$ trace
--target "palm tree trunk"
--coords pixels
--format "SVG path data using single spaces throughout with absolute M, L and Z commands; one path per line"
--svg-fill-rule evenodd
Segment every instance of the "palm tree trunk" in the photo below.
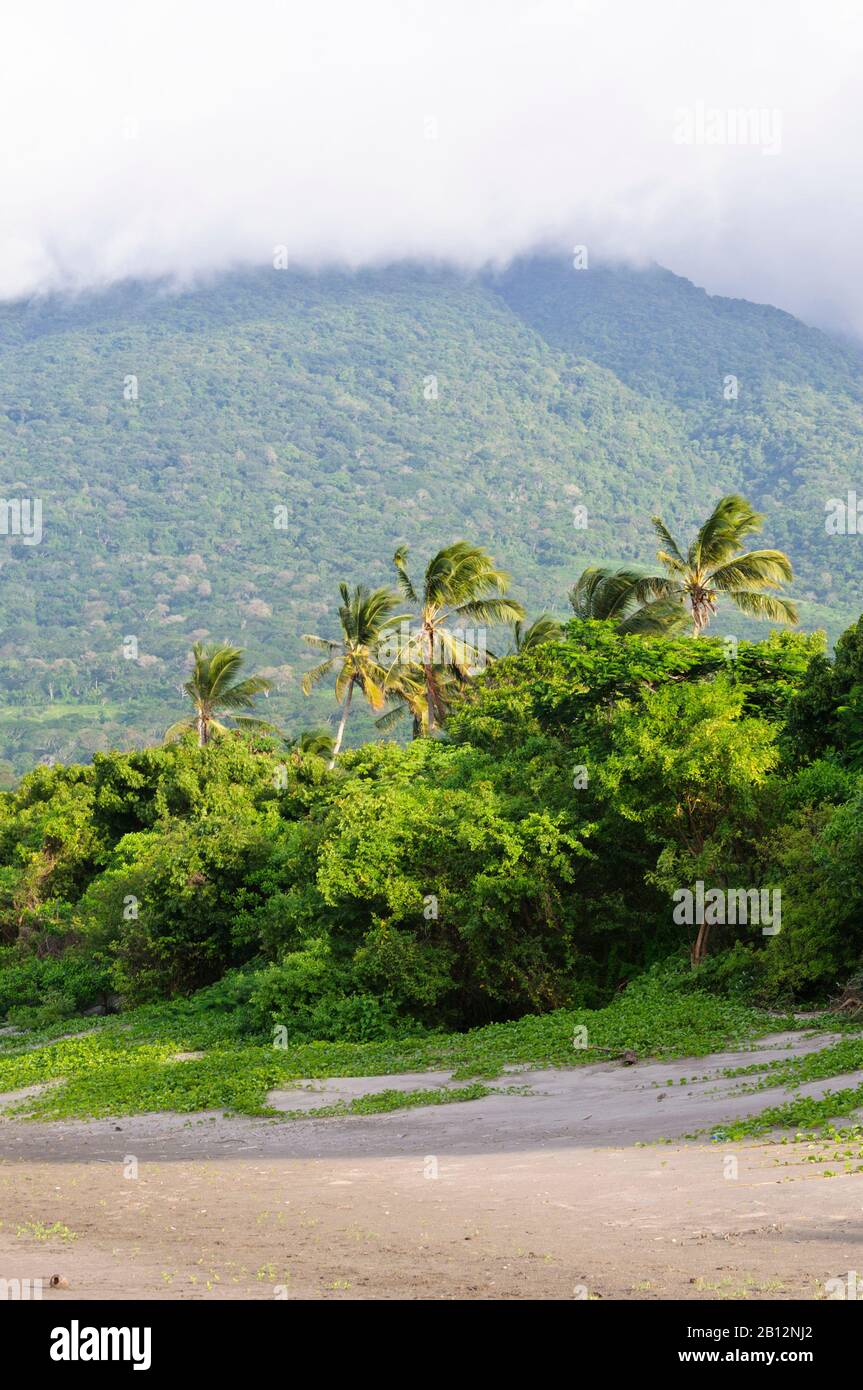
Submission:
M 208 721 L 204 715 L 199 713 L 197 719 L 198 740 L 199 748 L 204 748 L 209 743 L 209 728 Z
M 700 591 L 691 597 L 690 603 L 694 629 L 693 634 L 696 638 L 700 637 L 707 626 L 710 619 L 710 609 L 705 595 Z
M 349 685 L 343 708 L 342 714 L 338 728 L 331 759 L 328 765 L 330 771 L 333 769 L 341 746 L 351 702 L 354 682 L 352 680 Z
M 424 637 L 425 649 L 425 658 L 423 666 L 426 689 L 427 715 L 427 732 L 430 736 L 435 728 L 435 708 L 433 684 L 434 680 L 432 663 L 433 653 L 433 640 L 431 631 L 427 630 Z

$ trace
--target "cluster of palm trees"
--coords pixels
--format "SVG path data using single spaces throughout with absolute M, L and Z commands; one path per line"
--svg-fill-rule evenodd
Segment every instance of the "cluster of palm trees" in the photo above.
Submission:
M 545 613 L 527 625 L 523 605 L 507 597 L 509 577 L 482 548 L 461 540 L 436 552 L 418 584 L 409 573 L 407 546 L 394 554 L 396 588 L 340 585 L 339 636 L 333 639 L 308 634 L 302 639 L 324 657 L 302 680 L 306 695 L 319 682 L 332 677 L 340 714 L 335 739 L 322 730 L 303 735 L 291 746 L 298 758 L 310 753 L 326 758 L 331 769 L 341 747 L 354 696 L 358 692 L 378 715 L 377 728 L 387 730 L 407 714 L 412 718 L 414 736 L 432 735 L 442 727 L 453 698 L 492 655 L 468 624 L 512 628 L 512 652 L 519 653 L 561 638 L 561 624 Z M 798 622 L 795 604 L 774 590 L 793 577 L 789 558 L 779 550 L 742 551 L 743 540 L 761 527 L 763 519 L 741 495 L 723 496 L 686 550 L 680 548 L 660 516 L 652 519 L 661 547 L 656 555 L 664 573 L 649 576 L 630 568 L 589 567 L 567 595 L 577 617 L 613 621 L 617 632 L 661 636 L 676 635 L 688 626 L 699 637 L 717 610 L 719 596 L 726 596 L 743 614 L 776 622 Z M 227 730 L 216 716 L 227 713 L 240 728 L 276 733 L 272 726 L 248 713 L 257 695 L 271 688 L 262 676 L 241 677 L 242 651 L 225 644 L 208 647 L 195 644 L 192 675 L 183 688 L 194 706 L 194 716 L 171 727 L 167 739 L 195 729 L 201 747 Z
M 793 601 L 770 591 L 793 578 L 791 562 L 782 551 L 769 549 L 739 553 L 745 537 L 760 529 L 764 518 L 742 497 L 733 493 L 720 500 L 684 554 L 660 516 L 651 520 L 662 546 L 656 556 L 666 573 L 652 576 L 631 569 L 590 567 L 569 592 L 570 603 L 578 617 L 613 620 L 619 632 L 668 635 L 691 625 L 695 636 L 700 635 L 716 612 L 719 595 L 727 596 L 743 614 L 775 622 L 797 623 L 798 613 Z
M 409 572 L 407 546 L 396 551 L 394 559 L 398 588 L 370 590 L 359 584 L 351 593 L 345 583 L 339 587 L 342 600 L 338 612 L 342 635 L 336 640 L 305 634 L 303 641 L 326 654 L 322 662 L 304 675 L 303 688 L 307 695 L 317 682 L 335 674 L 335 697 L 342 707 L 330 766 L 340 750 L 353 693 L 358 690 L 375 712 L 388 708 L 377 724 L 387 730 L 405 713 L 411 714 L 415 735 L 432 734 L 443 724 L 453 692 L 463 687 L 487 654 L 464 624 L 500 625 L 524 621 L 523 605 L 506 597 L 509 578 L 483 549 L 461 540 L 439 551 L 427 565 L 420 585 L 415 584 Z M 397 611 L 406 600 L 409 611 Z

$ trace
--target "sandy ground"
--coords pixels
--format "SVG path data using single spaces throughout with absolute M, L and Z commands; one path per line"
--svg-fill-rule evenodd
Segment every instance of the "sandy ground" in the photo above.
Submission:
M 0 1120 L 0 1279 L 64 1277 L 69 1287 L 44 1291 L 50 1299 L 358 1298 L 763 1299 L 822 1296 L 824 1282 L 863 1269 L 863 1173 L 844 1173 L 842 1161 L 816 1162 L 821 1146 L 711 1142 L 709 1135 L 681 1142 L 681 1136 L 784 1100 L 781 1089 L 747 1095 L 721 1069 L 821 1047 L 829 1040 L 795 1034 L 764 1040 L 757 1050 L 678 1062 L 509 1073 L 496 1084 L 500 1093 L 481 1100 L 363 1117 L 268 1121 L 168 1115 L 50 1124 Z M 385 1087 L 449 1084 L 447 1072 L 309 1083 L 271 1096 L 282 1109 L 309 1108 Z M 832 1090 L 862 1079 L 860 1074 L 829 1081 Z M 801 1092 L 823 1094 L 823 1082 Z

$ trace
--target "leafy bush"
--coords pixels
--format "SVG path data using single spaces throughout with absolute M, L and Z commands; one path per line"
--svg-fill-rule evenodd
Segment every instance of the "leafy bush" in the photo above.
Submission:
M 738 941 L 729 948 L 704 961 L 692 974 L 693 985 L 710 993 L 747 1001 L 756 1000 L 764 994 L 767 953 L 752 944 Z
M 38 1015 L 43 1022 L 71 1016 L 97 1004 L 103 1004 L 111 989 L 110 973 L 106 966 L 80 952 L 70 952 L 59 958 L 43 958 L 23 954 L 16 948 L 0 948 L 0 1018 L 8 1017 L 9 1021 L 31 1026 Z M 25 1015 L 22 1010 L 31 1011 Z
M 236 900 L 250 871 L 267 855 L 262 829 L 251 817 L 236 816 L 172 822 L 161 830 L 123 836 L 105 871 L 96 879 L 78 904 L 78 921 L 83 935 L 112 956 L 115 987 L 128 1001 L 138 1003 L 194 989 L 212 981 L 243 958 L 233 949 L 232 930 Z
M 771 852 L 783 878 L 783 929 L 771 944 L 765 963 L 765 989 L 768 997 L 780 999 L 827 1000 L 863 962 L 863 784 L 847 803 L 837 806 L 826 803 L 803 809 L 777 831 Z

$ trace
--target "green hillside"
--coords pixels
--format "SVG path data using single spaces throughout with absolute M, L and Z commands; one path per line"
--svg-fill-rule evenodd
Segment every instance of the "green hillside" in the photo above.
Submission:
M 708 496 L 735 483 L 768 515 L 771 541 L 791 554 L 798 578 L 795 589 L 809 622 L 819 621 L 836 637 L 835 612 L 852 613 L 860 593 L 861 559 L 860 536 L 827 537 L 824 526 L 826 501 L 854 490 L 863 497 L 860 450 L 863 422 L 863 380 L 859 353 L 776 308 L 707 294 L 684 279 L 658 267 L 648 271 L 602 268 L 578 274 L 556 261 L 518 263 L 496 286 L 518 316 L 533 326 L 551 346 L 601 365 L 652 404 L 683 413 L 682 428 Z M 729 375 L 737 379 L 737 398 L 726 399 L 724 384 Z
M 652 559 L 648 517 L 657 508 L 681 528 L 703 518 L 709 500 L 740 489 L 770 515 L 764 539 L 789 551 L 799 576 L 794 587 L 807 626 L 825 625 L 834 637 L 859 608 L 860 537 L 825 535 L 824 501 L 860 484 L 861 372 L 855 353 L 776 310 L 708 296 L 667 271 L 571 270 L 565 264 L 530 260 L 495 278 L 399 267 L 353 275 L 270 271 L 232 276 L 190 293 L 132 285 L 69 301 L 46 299 L 0 307 L 0 497 L 42 499 L 44 537 L 38 546 L 0 536 L 2 596 L 0 758 L 19 771 L 40 757 L 86 758 L 98 749 L 155 741 L 177 714 L 185 654 L 196 638 L 236 640 L 276 682 L 265 713 L 291 732 L 321 721 L 333 710 L 328 692 L 302 697 L 303 631 L 326 632 L 339 579 L 386 583 L 395 544 L 406 541 L 419 560 L 459 536 L 485 545 L 513 574 L 513 590 L 532 610 L 565 608 L 565 590 L 588 562 Z M 739 399 L 724 401 L 722 383 L 728 372 L 739 377 Z M 123 657 L 127 636 L 137 638 L 137 660 Z M 587 529 L 575 525 L 574 507 L 587 508 Z M 738 617 L 729 622 L 741 636 L 755 631 Z M 357 719 L 354 740 L 371 726 Z

